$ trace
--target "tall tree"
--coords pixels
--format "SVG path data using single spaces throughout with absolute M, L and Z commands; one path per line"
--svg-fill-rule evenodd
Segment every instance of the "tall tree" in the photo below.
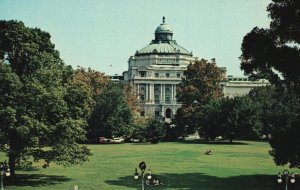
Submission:
M 9 165 L 13 177 L 15 174 L 15 164 L 22 160 L 26 160 L 31 157 L 36 161 L 43 159 L 46 167 L 52 162 L 64 165 L 76 164 L 86 161 L 89 151 L 86 146 L 80 145 L 76 142 L 81 141 L 85 138 L 85 130 L 86 122 L 82 119 L 73 114 L 70 114 L 70 108 L 65 100 L 67 93 L 64 85 L 73 72 L 71 67 L 67 67 L 59 57 L 59 52 L 54 47 L 50 40 L 50 34 L 39 29 L 26 27 L 22 22 L 14 21 L 0 21 L 0 84 L 0 121 L 1 151 L 5 151 L 9 159 Z
M 294 107 L 299 104 L 293 100 L 299 100 L 300 94 L 300 72 L 299 68 L 300 58 L 300 4 L 298 0 L 272 0 L 267 9 L 271 19 L 270 28 L 262 29 L 256 27 L 244 37 L 242 45 L 241 66 L 245 73 L 257 78 L 266 78 L 272 83 L 277 86 L 278 90 L 283 96 L 275 100 L 277 101 L 272 107 L 272 114 L 279 116 L 275 118 L 271 117 L 278 123 L 273 123 L 270 119 L 269 126 L 277 126 L 272 128 L 270 141 L 272 148 L 271 154 L 274 158 L 276 164 L 281 165 L 290 164 L 291 167 L 300 167 L 300 148 L 291 149 L 290 147 L 295 147 L 294 142 L 299 148 L 299 142 L 296 136 L 290 132 L 299 130 L 299 126 L 296 125 L 298 120 L 300 120 L 299 110 Z M 283 150 L 289 150 L 287 153 Z
M 176 114 L 176 121 L 181 121 L 175 125 L 179 125 L 189 132 L 193 132 L 199 127 L 198 122 L 195 118 L 195 113 L 199 112 L 202 106 L 208 103 L 211 99 L 222 96 L 222 91 L 220 83 L 225 77 L 225 71 L 218 67 L 214 61 L 210 62 L 203 59 L 201 60 L 189 65 L 184 73 L 185 77 L 179 85 L 177 89 L 177 97 L 179 101 L 183 103 L 181 110 Z
M 132 123 L 132 113 L 128 104 L 126 100 L 123 88 L 123 84 L 119 83 L 111 83 L 107 85 L 103 92 L 97 97 L 96 102 L 96 107 L 93 112 L 91 118 L 89 122 L 89 128 L 93 133 L 94 137 L 105 136 L 103 137 L 111 138 L 115 136 L 128 136 L 130 126 Z
M 274 86 L 263 86 L 265 87 L 260 87 L 252 89 L 249 93 L 248 95 L 252 100 L 254 102 L 258 105 L 258 109 L 261 114 L 262 131 L 260 132 L 268 139 L 271 133 L 271 130 L 270 123 L 273 119 L 272 120 L 272 115 L 274 111 L 273 108 L 274 105 L 277 104 L 278 94 L 275 89 Z
M 245 97 L 225 98 L 212 99 L 209 103 L 204 106 L 197 116 L 200 124 L 199 133 L 208 139 L 214 140 L 218 136 L 222 136 L 229 139 L 232 143 L 233 138 L 246 139 L 258 139 L 261 133 L 261 117 L 259 104 L 253 101 L 249 97 L 243 96 Z
M 155 117 L 150 119 L 146 128 L 146 135 L 148 139 L 152 143 L 154 144 L 159 143 L 166 134 L 166 128 L 164 122 L 159 117 Z
M 300 5 L 297 0 L 274 0 L 268 7 L 269 15 L 272 20 L 269 29 L 263 29 L 256 27 L 244 37 L 242 45 L 241 66 L 245 73 L 258 78 L 266 78 L 276 85 L 283 83 L 289 87 L 295 87 L 299 88 L 300 82 L 300 72 L 299 68 L 300 58 L 300 49 L 299 51 L 300 43 L 300 14 L 299 16 Z M 281 80 L 282 77 L 285 80 Z

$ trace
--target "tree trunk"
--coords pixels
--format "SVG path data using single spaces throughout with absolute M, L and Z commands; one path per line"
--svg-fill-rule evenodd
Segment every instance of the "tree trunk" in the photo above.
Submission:
M 15 165 L 16 157 L 14 153 L 10 152 L 9 155 L 9 163 L 8 163 L 11 175 L 11 178 L 14 178 L 15 176 Z

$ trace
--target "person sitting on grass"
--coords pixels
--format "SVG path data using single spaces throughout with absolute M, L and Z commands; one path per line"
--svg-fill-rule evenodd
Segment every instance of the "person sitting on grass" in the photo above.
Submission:
M 212 151 L 210 150 L 209 150 L 205 152 L 205 155 L 212 155 Z

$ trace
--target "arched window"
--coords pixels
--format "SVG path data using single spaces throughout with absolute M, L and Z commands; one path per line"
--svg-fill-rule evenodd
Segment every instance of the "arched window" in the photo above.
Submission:
M 166 112 L 165 117 L 167 118 L 171 118 L 172 116 L 172 111 L 169 107 L 167 110 L 166 108 Z

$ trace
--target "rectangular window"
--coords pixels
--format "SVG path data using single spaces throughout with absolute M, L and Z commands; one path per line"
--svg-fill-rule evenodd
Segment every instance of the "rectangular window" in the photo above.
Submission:
M 171 102 L 170 97 L 171 96 L 167 95 L 165 97 L 165 102 L 168 104 L 172 103 Z
M 140 98 L 143 102 L 145 99 L 145 95 L 140 95 Z
M 155 103 L 159 103 L 160 102 L 159 97 L 159 95 L 155 95 Z
M 169 78 L 170 76 L 170 74 L 168 73 L 166 73 L 166 77 Z
M 140 114 L 140 116 L 145 116 L 145 112 L 143 111 L 141 111 Z
M 180 78 L 181 77 L 180 73 L 177 73 L 177 78 Z
M 146 71 L 139 71 L 140 78 L 141 77 L 146 77 Z
M 158 117 L 159 115 L 159 110 L 155 110 L 155 117 Z
M 155 77 L 159 77 L 159 73 L 155 73 Z

